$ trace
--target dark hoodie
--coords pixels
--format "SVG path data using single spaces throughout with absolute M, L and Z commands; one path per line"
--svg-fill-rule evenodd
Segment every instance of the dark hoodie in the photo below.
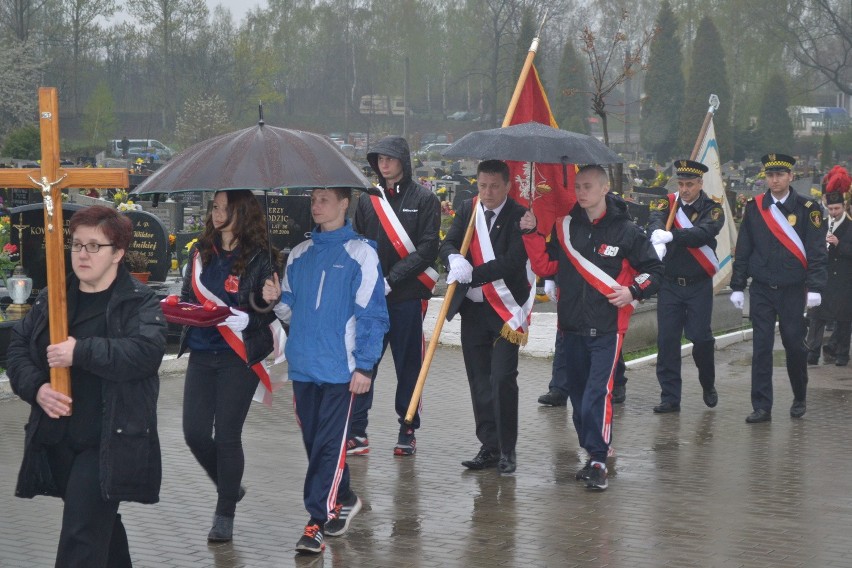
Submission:
M 629 216 L 626 204 L 621 198 L 608 194 L 606 198 L 606 213 L 593 224 L 578 203 L 571 211 L 570 241 L 579 253 L 622 285 L 630 286 L 636 300 L 648 299 L 659 288 L 664 269 L 648 238 Z M 560 291 L 557 311 L 559 328 L 564 332 L 593 336 L 626 331 L 626 317 L 619 321 L 618 309 L 609 303 L 608 299 L 589 284 L 574 267 L 564 251 L 554 226 L 551 240 L 546 244 L 543 235 L 536 233 L 526 234 L 523 238 L 534 272 L 541 277 L 556 276 Z
M 414 245 L 415 251 L 404 258 L 400 257 L 392 245 L 381 223 L 368 194 L 364 192 L 359 199 L 353 221 L 355 231 L 376 242 L 382 270 L 391 288 L 387 298 L 388 304 L 411 299 L 427 299 L 431 297 L 431 291 L 417 279 L 418 275 L 435 262 L 438 253 L 440 221 L 440 202 L 435 194 L 413 181 L 409 148 L 405 139 L 396 135 L 380 139 L 367 155 L 368 161 L 378 177 L 379 183 L 386 191 L 388 202 Z M 404 175 L 393 188 L 389 188 L 378 167 L 379 154 L 401 159 Z M 369 192 L 378 196 L 379 190 L 375 188 Z

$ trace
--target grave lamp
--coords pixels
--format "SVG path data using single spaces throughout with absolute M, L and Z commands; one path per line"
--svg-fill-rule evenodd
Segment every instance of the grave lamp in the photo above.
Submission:
M 12 276 L 6 279 L 8 292 L 13 302 L 6 310 L 8 319 L 22 319 L 29 310 L 31 306 L 26 303 L 32 291 L 33 283 L 31 278 L 27 277 L 22 267 L 19 265 L 15 267 Z

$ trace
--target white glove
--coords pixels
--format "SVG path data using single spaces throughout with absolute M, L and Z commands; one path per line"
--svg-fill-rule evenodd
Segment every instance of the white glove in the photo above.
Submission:
M 241 332 L 248 326 L 249 320 L 249 315 L 245 312 L 237 310 L 232 307 L 230 309 L 232 315 L 225 319 L 224 322 L 229 328 L 235 332 Z
M 744 295 L 742 291 L 733 291 L 730 297 L 730 300 L 735 307 L 741 311 L 744 307 Z
M 667 248 L 665 244 L 659 243 L 658 244 L 654 244 L 653 246 L 657 255 L 661 261 L 662 261 L 665 256 L 667 252 Z
M 544 289 L 545 293 L 552 302 L 556 303 L 558 300 L 558 287 L 555 281 L 549 279 L 544 281 Z
M 821 294 L 817 292 L 808 292 L 806 304 L 807 308 L 817 307 L 821 305 Z
M 451 254 L 448 258 L 450 269 L 447 278 L 447 283 L 450 284 L 454 282 L 458 282 L 462 284 L 470 283 L 472 279 L 472 273 L 473 267 L 464 257 L 459 254 Z
M 384 278 L 384 293 L 386 297 L 391 291 L 391 287 L 387 279 L 388 278 Z
M 671 232 L 659 229 L 653 231 L 650 239 L 652 244 L 665 244 L 671 242 L 673 239 L 673 235 Z
M 275 314 L 278 319 L 285 323 L 289 323 L 291 319 L 292 312 L 290 306 L 287 304 L 282 302 L 278 302 L 275 306 L 273 310 Z

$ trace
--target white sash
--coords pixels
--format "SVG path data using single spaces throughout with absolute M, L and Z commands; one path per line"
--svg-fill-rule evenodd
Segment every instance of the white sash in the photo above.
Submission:
M 699 254 L 706 260 L 706 264 L 702 259 L 696 257 L 696 259 L 709 276 L 712 276 L 719 271 L 719 261 L 713 250 L 707 245 L 703 245 L 699 247 L 686 247 L 689 252 L 693 253 L 693 257 Z M 688 229 L 694 226 L 681 207 L 678 207 L 675 218 L 676 225 L 681 228 Z M 674 193 L 674 200 L 677 204 L 678 193 Z

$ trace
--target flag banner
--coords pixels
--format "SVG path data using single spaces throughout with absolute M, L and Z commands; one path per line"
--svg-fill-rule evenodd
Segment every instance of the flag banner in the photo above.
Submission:
M 575 204 L 574 187 L 575 165 L 567 164 L 567 184 L 563 184 L 563 164 L 534 164 L 534 172 L 530 168 L 530 162 L 507 161 L 510 168 L 510 178 L 512 185 L 510 196 L 521 205 L 529 206 L 530 199 L 533 199 L 533 211 L 537 219 L 539 230 L 542 234 L 549 235 L 556 218 L 566 215 Z M 534 64 L 528 74 L 515 110 L 507 125 L 514 125 L 534 121 L 556 128 L 558 127 Z M 532 183 L 535 190 L 531 192 Z
M 722 229 L 717 237 L 716 255 L 719 263 L 719 271 L 713 276 L 713 283 L 714 291 L 718 291 L 729 283 L 732 270 L 733 253 L 736 241 L 737 233 L 732 211 L 726 196 L 721 173 L 721 165 L 713 120 L 711 119 L 705 135 L 695 159 L 707 166 L 709 170 L 703 177 L 703 189 L 708 196 L 722 204 L 725 218 L 725 222 Z

